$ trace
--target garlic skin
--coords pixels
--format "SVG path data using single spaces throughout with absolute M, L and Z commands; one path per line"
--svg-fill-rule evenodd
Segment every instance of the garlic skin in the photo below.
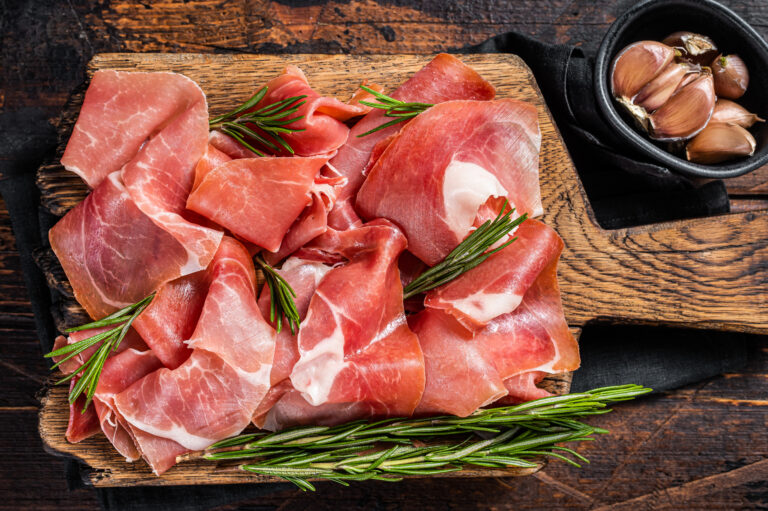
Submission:
M 661 42 L 680 51 L 679 59 L 687 61 L 694 64 L 703 65 L 709 65 L 719 52 L 712 38 L 703 35 L 685 31 L 680 31 L 669 35 Z
M 723 55 L 721 54 L 712 62 L 711 67 L 714 77 L 715 89 L 718 96 L 730 99 L 738 99 L 745 93 L 749 82 L 749 73 L 745 63 L 738 55 Z
M 756 142 L 753 136 L 744 128 L 735 124 L 711 123 L 686 145 L 686 156 L 689 161 L 704 164 L 715 164 L 734 159 L 753 155 L 756 147 Z
M 675 49 L 655 41 L 639 41 L 624 48 L 614 59 L 611 72 L 612 92 L 617 99 L 623 99 L 630 101 L 641 89 L 658 75 L 673 59 L 675 55 Z
M 683 140 L 693 137 L 705 128 L 714 110 L 716 99 L 712 74 L 707 71 L 702 71 L 698 77 L 674 93 L 661 107 L 651 114 L 648 120 L 649 134 L 652 139 L 660 141 L 672 141 Z
M 757 122 L 764 122 L 766 121 L 755 114 L 750 112 L 746 109 L 733 101 L 727 99 L 719 98 L 716 103 L 713 113 L 710 119 L 710 124 L 715 123 L 721 123 L 738 125 L 744 128 L 749 128 Z

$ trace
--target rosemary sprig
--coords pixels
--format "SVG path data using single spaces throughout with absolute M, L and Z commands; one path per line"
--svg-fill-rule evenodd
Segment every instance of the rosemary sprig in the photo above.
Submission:
M 86 400 L 82 413 L 87 409 L 95 393 L 103 367 L 111 352 L 117 349 L 127 333 L 136 317 L 143 312 L 155 296 L 154 292 L 145 298 L 99 320 L 66 330 L 66 333 L 117 325 L 111 329 L 50 352 L 43 356 L 47 358 L 67 355 L 50 368 L 55 368 L 93 346 L 100 345 L 88 359 L 72 373 L 57 381 L 57 385 L 67 382 L 82 372 L 82 374 L 70 392 L 68 399 L 70 404 L 74 404 L 78 397 L 85 392 Z
M 501 211 L 495 219 L 486 221 L 457 246 L 444 260 L 426 271 L 407 285 L 404 289 L 404 299 L 422 293 L 446 283 L 484 262 L 487 258 L 514 242 L 517 238 L 512 238 L 493 250 L 488 249 L 528 218 L 526 213 L 515 219 L 510 218 L 514 208 L 503 214 L 507 206 L 507 201 L 505 201 Z
M 295 292 L 287 281 L 277 273 L 275 269 L 265 261 L 261 255 L 257 255 L 254 260 L 262 270 L 265 278 L 265 282 L 269 289 L 270 293 L 270 322 L 274 324 L 278 334 L 282 330 L 283 318 L 285 318 L 291 330 L 291 333 L 295 335 L 299 329 L 300 321 L 299 315 L 294 300 L 296 296 Z
M 652 390 L 636 384 L 600 388 L 587 392 L 539 399 L 519 405 L 479 410 L 468 417 L 442 416 L 423 419 L 391 419 L 375 422 L 357 421 L 334 427 L 305 426 L 274 433 L 259 432 L 231 438 L 218 443 L 198 455 L 206 460 L 219 461 L 245 459 L 250 461 L 239 466 L 240 470 L 283 478 L 306 490 L 315 490 L 309 479 L 331 480 L 346 485 L 347 481 L 370 480 L 398 481 L 403 475 L 428 475 L 460 470 L 468 466 L 537 468 L 536 458 L 550 456 L 580 467 L 578 461 L 588 462 L 585 458 L 571 449 L 557 444 L 593 440 L 593 434 L 606 434 L 606 430 L 585 424 L 575 419 L 609 412 L 608 404 L 633 399 Z
M 294 151 L 284 139 L 281 134 L 305 131 L 305 129 L 290 128 L 286 126 L 305 117 L 303 116 L 292 117 L 305 102 L 306 95 L 294 96 L 265 106 L 253 111 L 248 111 L 256 106 L 265 96 L 268 88 L 264 86 L 245 102 L 234 110 L 209 120 L 210 129 L 217 129 L 230 136 L 247 149 L 262 157 L 266 154 L 253 146 L 254 141 L 274 151 L 279 151 L 281 148 L 293 155 Z M 260 129 L 264 134 L 257 132 L 254 128 Z
M 371 107 L 385 110 L 384 116 L 395 118 L 385 123 L 362 134 L 358 135 L 358 138 L 366 136 L 370 134 L 388 127 L 410 119 L 434 105 L 433 104 L 417 102 L 406 102 L 400 101 L 368 87 L 362 84 L 360 88 L 374 96 L 379 102 L 359 101 L 360 104 Z

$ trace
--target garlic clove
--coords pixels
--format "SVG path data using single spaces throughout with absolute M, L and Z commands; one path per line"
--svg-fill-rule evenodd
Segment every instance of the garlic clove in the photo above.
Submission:
M 676 92 L 657 110 L 649 118 L 649 134 L 652 139 L 665 141 L 684 140 L 694 136 L 705 127 L 713 111 L 716 99 L 712 74 L 704 71 L 697 78 Z
M 712 62 L 711 67 L 713 73 L 716 93 L 718 96 L 730 99 L 737 99 L 745 93 L 749 82 L 749 73 L 745 63 L 738 55 L 723 55 L 721 54 Z
M 672 33 L 662 40 L 663 43 L 680 51 L 680 59 L 696 64 L 703 65 L 709 65 L 719 52 L 712 38 L 703 35 L 685 31 Z
M 643 87 L 633 99 L 633 103 L 642 107 L 649 112 L 653 112 L 664 104 L 672 95 L 677 89 L 684 77 L 689 74 L 690 68 L 687 64 L 672 62 L 652 80 Z
M 712 164 L 719 163 L 729 160 L 753 155 L 756 147 L 756 142 L 751 133 L 741 126 L 721 123 L 711 123 L 686 145 L 686 156 L 689 161 L 705 164 Z
M 728 99 L 718 98 L 713 112 L 709 122 L 712 123 L 721 123 L 734 124 L 747 129 L 757 122 L 765 122 L 765 120 L 750 112 L 740 105 Z
M 611 72 L 612 90 L 613 95 L 618 99 L 624 98 L 630 100 L 649 82 L 655 78 L 673 59 L 675 55 L 675 50 L 668 46 L 655 41 L 641 41 L 632 44 L 623 49 L 614 59 Z

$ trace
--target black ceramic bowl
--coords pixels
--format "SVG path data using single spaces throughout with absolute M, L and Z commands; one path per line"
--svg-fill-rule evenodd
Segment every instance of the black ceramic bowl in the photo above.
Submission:
M 602 42 L 596 58 L 595 75 L 595 90 L 597 103 L 607 122 L 634 148 L 669 168 L 690 176 L 713 178 L 727 178 L 742 175 L 768 163 L 768 123 L 758 123 L 750 129 L 758 142 L 754 156 L 712 165 L 695 164 L 665 151 L 662 144 L 655 143 L 638 131 L 613 98 L 610 91 L 610 74 L 613 58 L 626 46 L 640 40 L 661 40 L 671 33 L 678 31 L 689 31 L 706 35 L 712 38 L 723 54 L 738 54 L 745 62 L 750 73 L 750 80 L 747 91 L 737 102 L 749 110 L 764 118 L 768 118 L 768 45 L 758 33 L 731 10 L 712 0 L 646 0 L 635 5 L 617 19 L 609 29 Z

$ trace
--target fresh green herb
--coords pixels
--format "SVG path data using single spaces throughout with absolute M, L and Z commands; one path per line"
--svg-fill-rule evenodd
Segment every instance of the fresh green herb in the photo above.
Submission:
M 254 142 L 275 151 L 282 149 L 294 155 L 294 151 L 284 139 L 281 134 L 300 132 L 306 130 L 287 127 L 288 125 L 305 117 L 303 116 L 292 117 L 305 102 L 306 95 L 295 96 L 275 102 L 253 111 L 248 111 L 256 106 L 265 96 L 268 88 L 264 86 L 238 108 L 210 120 L 209 125 L 211 129 L 217 129 L 230 136 L 247 149 L 260 156 L 265 156 L 265 153 L 255 147 Z M 256 130 L 260 129 L 262 133 Z
M 495 219 L 486 221 L 457 246 L 444 260 L 423 273 L 404 288 L 404 299 L 408 298 L 427 291 L 453 280 L 465 272 L 479 265 L 492 255 L 514 242 L 517 238 L 512 238 L 493 250 L 487 250 L 506 236 L 516 227 L 528 218 L 526 213 L 515 219 L 510 218 L 515 209 L 503 213 L 507 206 L 506 200 L 501 211 Z
M 277 273 L 275 269 L 266 262 L 261 255 L 257 255 L 254 260 L 262 270 L 265 278 L 265 282 L 269 289 L 270 293 L 270 322 L 274 324 L 278 334 L 281 330 L 284 317 L 291 329 L 291 333 L 295 335 L 299 328 L 300 320 L 299 315 L 294 300 L 296 294 L 287 281 Z
M 519 405 L 479 410 L 467 417 L 444 416 L 421 419 L 390 419 L 372 423 L 357 421 L 334 427 L 305 426 L 274 433 L 259 432 L 237 436 L 212 445 L 208 450 L 183 457 L 188 459 L 198 457 L 213 461 L 250 460 L 238 467 L 247 472 L 280 477 L 293 483 L 303 490 L 315 490 L 309 479 L 330 480 L 347 486 L 347 481 L 370 480 L 396 481 L 405 475 L 429 475 L 460 470 L 469 466 L 496 468 L 520 467 L 536 470 L 543 456 L 557 458 L 576 466 L 588 460 L 573 450 L 557 444 L 593 440 L 592 435 L 609 433 L 603 429 L 585 424 L 575 419 L 611 412 L 607 404 L 629 400 L 652 391 L 636 384 L 595 389 L 588 392 L 543 398 Z
M 71 390 L 68 399 L 70 404 L 74 404 L 78 397 L 85 392 L 86 402 L 82 410 L 84 413 L 90 403 L 96 390 L 103 367 L 111 352 L 117 349 L 127 333 L 136 317 L 144 311 L 156 294 L 153 293 L 142 300 L 105 317 L 100 320 L 66 330 L 66 333 L 118 325 L 113 328 L 53 351 L 45 355 L 46 358 L 65 356 L 51 368 L 54 369 L 64 362 L 78 355 L 89 348 L 99 345 L 95 352 L 79 367 L 74 371 L 55 383 L 62 384 L 79 375 L 77 382 Z
M 374 96 L 379 102 L 360 101 L 359 103 L 369 107 L 381 109 L 385 110 L 384 116 L 395 118 L 389 121 L 358 136 L 363 137 L 388 127 L 410 119 L 434 105 L 433 104 L 416 102 L 402 102 L 366 86 L 361 84 L 360 88 Z

